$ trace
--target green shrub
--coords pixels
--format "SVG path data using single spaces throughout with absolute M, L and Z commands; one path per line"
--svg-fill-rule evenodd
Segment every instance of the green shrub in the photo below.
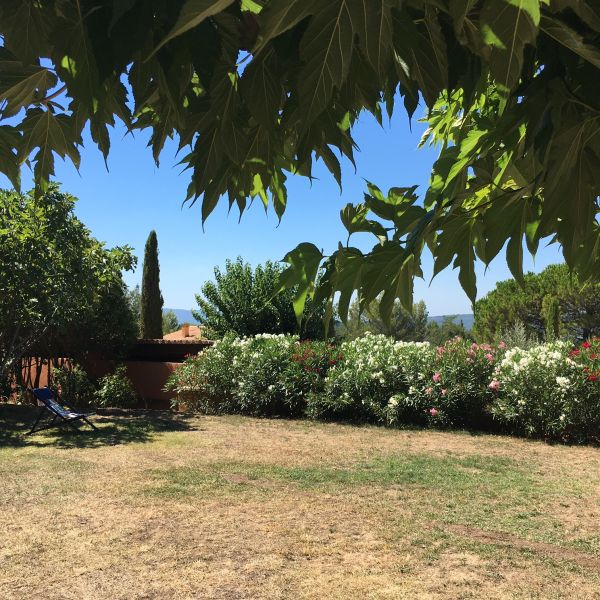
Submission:
M 493 425 L 514 433 L 572 441 L 600 441 L 600 340 L 595 340 L 575 350 L 566 342 L 556 342 L 525 350 L 471 343 L 458 337 L 436 348 L 428 343 L 398 342 L 382 335 L 369 334 L 336 347 L 323 342 L 300 342 L 293 336 L 264 334 L 241 339 L 228 336 L 201 354 L 187 359 L 172 375 L 166 388 L 175 393 L 175 404 L 184 404 L 192 409 L 210 413 L 226 412 L 265 416 L 307 416 L 315 419 L 383 423 L 391 425 L 418 424 L 440 427 L 487 428 Z
M 138 400 L 130 380 L 127 376 L 126 366 L 121 365 L 114 372 L 99 379 L 99 386 L 96 392 L 96 398 L 99 405 L 103 407 L 109 407 L 128 408 L 133 407 L 137 404 Z
M 325 374 L 338 360 L 337 353 L 334 347 L 324 342 L 300 341 L 295 336 L 267 334 L 263 334 L 252 337 L 240 338 L 226 337 L 207 350 L 196 356 L 188 358 L 170 377 L 166 389 L 175 393 L 174 404 L 209 413 L 225 412 L 258 415 L 300 416 L 305 411 L 307 395 L 318 391 L 322 387 Z
M 497 391 L 497 398 L 492 407 L 493 416 L 509 430 L 517 434 L 569 441 L 598 441 L 600 437 L 600 388 L 597 358 L 600 354 L 600 343 L 596 339 L 591 343 L 587 342 L 574 351 L 569 343 L 560 341 L 542 345 L 526 350 L 515 348 L 508 351 L 498 367 L 491 385 Z
M 426 382 L 428 365 L 433 354 L 432 348 L 428 343 L 410 342 L 397 342 L 386 336 L 367 333 L 364 337 L 343 343 L 340 347 L 341 361 L 328 372 L 322 393 L 312 395 L 309 401 L 307 412 L 310 417 L 318 419 L 337 419 L 376 422 L 400 422 L 404 413 L 417 414 L 417 398 Z M 411 406 L 414 400 L 415 406 Z
M 494 394 L 488 385 L 492 378 L 498 357 L 503 355 L 503 348 L 499 349 L 487 344 L 469 343 L 458 336 L 437 348 L 432 364 L 433 372 L 424 393 L 425 415 L 432 425 L 447 427 L 482 427 L 487 420 L 488 406 L 494 399 Z
M 95 387 L 93 383 L 83 368 L 77 364 L 73 364 L 70 368 L 65 366 L 54 369 L 52 374 L 54 382 L 59 388 L 60 394 L 63 400 L 69 404 L 76 405 L 88 405 L 93 402 Z

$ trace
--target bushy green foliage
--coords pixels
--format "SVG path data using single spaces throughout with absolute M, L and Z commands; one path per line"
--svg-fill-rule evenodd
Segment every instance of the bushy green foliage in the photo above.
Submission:
M 293 292 L 289 291 L 277 294 L 280 284 L 281 267 L 270 261 L 254 268 L 239 257 L 235 261 L 227 260 L 223 271 L 217 267 L 214 270 L 215 280 L 206 282 L 202 287 L 202 292 L 195 297 L 200 309 L 193 312 L 195 318 L 209 330 L 211 336 L 221 337 L 227 333 L 233 333 L 239 336 L 249 336 L 263 333 L 276 334 L 299 334 L 304 338 L 323 338 L 323 306 L 310 305 L 300 328 L 293 310 Z
M 163 300 L 160 288 L 160 278 L 158 256 L 158 245 L 156 232 L 153 229 L 150 233 L 146 242 L 144 256 L 141 293 L 140 310 L 141 336 L 147 339 L 159 339 L 163 337 L 162 325 L 163 321 L 162 309 L 163 305 Z
M 415 303 L 411 312 L 402 307 L 401 303 L 397 300 L 394 304 L 389 322 L 385 322 L 380 315 L 378 302 L 372 302 L 361 312 L 359 303 L 356 299 L 349 308 L 348 319 L 341 332 L 346 339 L 353 339 L 363 335 L 367 332 L 389 336 L 397 340 L 408 341 L 424 341 L 426 337 L 428 312 L 425 303 L 421 301 Z
M 78 363 L 56 369 L 54 369 L 52 375 L 54 384 L 58 386 L 61 397 L 64 401 L 71 405 L 88 405 L 93 403 L 95 388 L 94 384 L 84 369 Z
M 433 349 L 426 343 L 396 341 L 389 337 L 367 333 L 364 337 L 342 343 L 339 350 L 340 354 L 343 358 L 328 374 L 322 394 L 311 396 L 307 412 L 312 418 L 327 419 L 339 419 L 378 422 L 382 423 L 389 419 L 388 408 L 403 404 L 396 410 L 405 414 L 414 412 L 413 400 L 425 387 L 433 356 Z
M 137 403 L 138 399 L 132 385 L 131 381 L 128 377 L 126 367 L 121 364 L 114 372 L 99 379 L 98 386 L 95 396 L 98 404 L 103 407 L 128 408 L 134 407 Z
M 74 215 L 75 198 L 61 192 L 54 184 L 43 197 L 35 198 L 33 192 L 24 195 L 13 191 L 0 191 L 0 380 L 6 380 L 20 358 L 34 351 L 39 356 L 52 357 L 70 355 L 91 347 L 102 336 L 105 346 L 113 349 L 127 344 L 127 322 L 130 317 L 123 302 L 122 269 L 132 269 L 135 262 L 129 247 L 105 248 Z M 106 308 L 109 312 L 122 308 L 116 323 L 106 319 Z
M 209 413 L 226 412 L 265 416 L 304 416 L 315 419 L 379 423 L 396 426 L 413 425 L 499 430 L 566 441 L 600 441 L 600 339 L 595 339 L 576 349 L 566 342 L 556 342 L 535 347 L 528 350 L 480 344 L 456 338 L 437 348 L 427 343 L 395 341 L 387 336 L 369 334 L 335 346 L 322 342 L 300 342 L 294 336 L 264 335 L 241 339 L 227 336 L 211 348 L 185 361 L 170 378 L 167 388 L 174 393 L 174 404 Z
M 488 405 L 494 397 L 486 384 L 491 380 L 498 357 L 503 355 L 503 348 L 497 348 L 487 344 L 471 343 L 457 337 L 437 348 L 435 357 L 431 364 L 434 370 L 425 392 L 427 406 L 426 413 L 427 417 L 434 425 L 457 427 L 482 427 L 486 421 Z
M 571 441 L 600 441 L 600 403 L 599 364 L 600 341 L 583 343 L 582 348 L 574 349 L 568 343 L 559 341 L 534 347 L 529 350 L 513 349 L 508 351 L 496 370 L 494 378 L 490 385 L 496 390 L 498 397 L 492 408 L 494 416 L 511 430 L 519 434 Z
M 307 397 L 322 387 L 324 375 L 339 359 L 336 349 L 326 342 L 300 341 L 297 337 L 287 335 L 262 334 L 248 338 L 238 338 L 228 335 L 209 349 L 196 356 L 188 358 L 169 379 L 167 389 L 174 392 L 176 404 L 209 412 L 230 412 L 257 415 L 300 416 L 304 411 Z
M 117 117 L 129 130 L 150 130 L 149 146 L 157 162 L 166 140 L 174 136 L 185 151 L 182 162 L 191 175 L 186 200 L 202 199 L 202 219 L 207 219 L 222 197 L 243 212 L 251 199 L 259 199 L 281 217 L 287 206 L 286 178 L 292 173 L 311 178 L 318 158 L 341 184 L 343 165 L 354 161 L 356 122 L 365 110 L 382 122 L 384 109 L 390 116 L 401 106 L 412 117 L 421 101 L 427 106 L 429 128 L 425 139 L 441 148 L 425 195 L 418 204 L 414 186 L 392 188 L 386 196 L 372 185 L 363 203 L 346 206 L 341 218 L 349 234 L 370 232 L 376 237 L 370 253 L 342 245 L 326 263 L 327 275 L 320 280 L 320 296 L 332 298 L 358 290 L 365 304 L 381 295 L 386 316 L 398 294 L 408 308 L 413 278 L 422 276 L 421 253 L 426 246 L 434 253 L 435 274 L 453 264 L 470 299 L 476 299 L 475 260 L 489 264 L 504 247 L 511 272 L 520 277 L 523 238 L 532 253 L 544 238 L 560 242 L 567 263 L 580 268 L 585 279 L 598 276 L 600 253 L 597 197 L 600 192 L 599 104 L 600 18 L 597 0 L 452 0 L 371 1 L 367 0 L 200 0 L 149 2 L 96 0 L 91 11 L 78 1 L 3 0 L 0 9 L 0 34 L 3 39 L 0 95 L 2 118 L 0 168 L 17 187 L 21 165 L 30 161 L 39 192 L 46 192 L 56 154 L 78 165 L 85 128 L 105 157 L 109 154 L 110 132 Z M 301 245 L 288 257 L 295 270 L 299 310 L 312 290 L 323 256 L 316 246 Z
M 551 265 L 539 274 L 528 273 L 521 284 L 513 279 L 499 282 L 494 290 L 474 304 L 474 332 L 478 340 L 498 339 L 502 331 L 513 326 L 518 322 L 523 323 L 529 336 L 539 340 L 545 339 L 549 333 L 551 338 L 564 337 L 581 341 L 592 335 L 600 334 L 600 285 L 583 285 L 576 275 L 569 272 L 567 265 Z
M 172 310 L 168 310 L 162 314 L 162 327 L 163 335 L 177 331 L 180 327 L 177 316 Z

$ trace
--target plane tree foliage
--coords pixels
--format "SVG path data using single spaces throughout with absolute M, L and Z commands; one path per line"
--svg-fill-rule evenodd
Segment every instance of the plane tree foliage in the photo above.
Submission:
M 371 183 L 362 202 L 347 205 L 340 216 L 349 233 L 368 232 L 374 234 L 374 247 L 366 253 L 346 241 L 327 257 L 314 244 L 303 243 L 285 257 L 290 266 L 282 285 L 298 290 L 294 309 L 300 314 L 307 297 L 340 299 L 342 319 L 355 292 L 364 307 L 379 296 L 381 316 L 388 320 L 397 298 L 410 309 L 414 278 L 423 276 L 420 257 L 426 248 L 434 255 L 434 276 L 447 267 L 458 269 L 458 279 L 472 301 L 476 296 L 475 261 L 490 262 L 503 250 L 514 277 L 521 282 L 524 246 L 533 254 L 545 237 L 561 245 L 566 263 L 584 280 L 596 278 L 600 270 L 600 241 L 597 218 L 600 183 L 600 5 L 594 0 L 230 0 L 3 0 L 0 8 L 0 169 L 17 187 L 23 163 L 32 166 L 39 195 L 47 190 L 57 155 L 79 165 L 83 131 L 88 126 L 93 141 L 107 158 L 110 146 L 110 129 L 118 118 L 132 131 L 150 130 L 149 147 L 157 163 L 166 140 L 175 137 L 181 150 L 181 164 L 190 174 L 187 201 L 200 203 L 204 221 L 221 199 L 243 212 L 250 200 L 258 198 L 281 218 L 287 205 L 286 179 L 292 174 L 310 178 L 316 161 L 321 161 L 341 185 L 342 168 L 355 160 L 354 124 L 367 110 L 381 122 L 398 109 L 410 117 L 425 110 L 429 127 L 423 141 L 439 148 L 428 188 L 418 193 L 409 180 L 384 193 Z

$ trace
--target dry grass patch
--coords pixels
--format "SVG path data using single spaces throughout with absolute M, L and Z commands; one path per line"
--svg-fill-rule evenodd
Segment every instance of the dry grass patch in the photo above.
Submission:
M 86 435 L 48 433 L 26 438 L 20 436 L 29 415 L 12 407 L 0 407 L 0 507 L 6 527 L 0 528 L 0 598 L 218 599 L 485 598 L 600 598 L 600 451 L 592 448 L 554 446 L 502 437 L 422 431 L 398 431 L 293 421 L 261 420 L 232 417 L 193 417 L 126 413 L 99 418 L 100 434 Z

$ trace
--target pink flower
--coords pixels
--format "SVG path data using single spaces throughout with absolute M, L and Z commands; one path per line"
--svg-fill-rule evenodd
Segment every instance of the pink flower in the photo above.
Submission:
M 437 416 L 438 414 L 438 410 L 435 408 L 431 408 L 429 411 L 430 415 L 433 417 Z
M 491 353 L 487 353 L 486 352 L 485 357 L 488 361 L 488 362 L 492 363 L 494 360 L 494 358 L 492 354 Z
M 498 344 L 498 348 L 500 349 L 504 349 L 506 347 L 506 343 L 503 341 L 502 341 Z
M 431 395 L 433 392 L 433 388 L 431 387 L 429 387 L 425 389 L 425 391 L 427 395 Z
M 438 372 L 436 372 L 433 376 L 433 381 L 437 383 L 437 382 L 441 381 L 441 374 Z
M 444 396 L 448 395 L 447 394 L 447 389 L 442 389 L 441 391 L 441 395 Z
M 494 391 L 498 391 L 500 387 L 500 383 L 498 380 L 494 379 L 493 379 L 489 385 L 488 387 L 492 390 Z

